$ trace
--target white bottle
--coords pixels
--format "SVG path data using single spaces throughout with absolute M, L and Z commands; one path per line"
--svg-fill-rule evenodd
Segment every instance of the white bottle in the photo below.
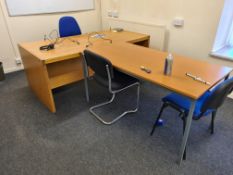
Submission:
M 169 53 L 165 60 L 164 73 L 166 75 L 171 75 L 172 73 L 173 58 L 172 54 L 170 53 Z

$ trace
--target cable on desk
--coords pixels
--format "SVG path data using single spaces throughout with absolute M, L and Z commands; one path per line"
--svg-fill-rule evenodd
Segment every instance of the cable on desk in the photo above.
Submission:
M 44 35 L 44 41 L 49 40 L 50 42 L 50 44 L 46 45 L 40 47 L 40 50 L 45 51 L 51 50 L 54 49 L 56 44 L 60 44 L 67 39 L 71 41 L 72 42 L 76 43 L 78 46 L 80 43 L 81 42 L 72 39 L 70 38 L 60 38 L 59 35 L 58 31 L 55 29 L 54 29 L 49 33 L 48 37 L 49 36 L 48 38 L 47 35 Z M 55 33 L 56 34 L 55 39 L 54 38 L 52 35 Z M 52 40 L 56 40 L 54 41 Z
M 112 39 L 108 38 L 103 38 L 105 37 L 101 36 L 103 34 L 96 32 L 90 32 L 92 33 L 88 33 L 88 39 L 87 43 L 86 48 L 90 46 L 90 45 L 94 45 L 93 44 L 90 40 L 91 35 L 96 34 L 100 36 L 99 38 L 103 40 L 106 40 L 110 42 L 111 43 L 112 43 Z

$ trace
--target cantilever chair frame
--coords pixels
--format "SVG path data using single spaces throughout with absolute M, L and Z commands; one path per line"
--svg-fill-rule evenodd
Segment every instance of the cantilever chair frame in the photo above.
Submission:
M 138 111 L 139 102 L 140 92 L 140 83 L 138 82 L 136 82 L 132 84 L 121 89 L 116 90 L 112 90 L 112 82 L 109 67 L 110 66 L 106 65 L 106 69 L 108 78 L 108 89 L 109 91 L 112 95 L 111 99 L 105 102 L 92 106 L 89 110 L 91 114 L 92 114 L 100 121 L 104 124 L 106 125 L 110 125 L 114 123 L 119 120 L 127 114 L 132 113 L 134 113 Z M 135 108 L 131 110 L 125 111 L 119 115 L 111 121 L 106 121 L 100 116 L 96 113 L 95 114 L 94 109 L 96 109 L 109 104 L 113 102 L 116 94 L 125 90 L 134 86 L 137 86 L 137 99 Z M 87 102 L 89 102 L 89 94 L 88 83 L 88 79 L 90 79 L 88 67 L 84 54 L 82 54 L 83 60 L 83 69 L 85 86 L 86 98 Z

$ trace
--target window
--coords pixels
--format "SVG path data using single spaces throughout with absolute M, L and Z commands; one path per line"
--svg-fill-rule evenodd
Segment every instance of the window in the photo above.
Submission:
M 233 0 L 226 0 L 219 25 L 214 45 L 212 50 L 211 55 L 214 56 L 231 60 L 233 60 Z

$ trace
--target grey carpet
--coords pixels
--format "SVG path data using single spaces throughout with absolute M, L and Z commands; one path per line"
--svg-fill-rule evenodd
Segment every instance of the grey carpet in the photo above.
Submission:
M 161 98 L 169 92 L 148 83 L 143 83 L 141 89 L 141 101 L 139 111 L 135 114 L 129 115 L 113 125 L 109 126 L 105 126 L 98 121 L 88 112 L 88 108 L 97 102 L 101 102 L 109 97 L 104 90 L 93 82 L 91 82 L 91 100 L 90 104 L 86 103 L 84 96 L 83 85 L 83 81 L 64 88 L 54 91 L 57 113 L 55 114 L 50 113 L 37 99 L 28 87 L 24 72 L 17 72 L 6 76 L 6 80 L 0 83 L 0 175 L 7 175 L 85 175 L 154 175 L 158 174 L 163 175 L 228 175 L 233 174 L 233 100 L 227 99 L 224 105 L 218 112 L 216 122 L 216 131 L 214 135 L 210 135 L 208 129 L 210 118 L 204 118 L 198 121 L 193 121 L 188 146 L 187 160 L 179 167 L 177 163 L 182 134 L 182 121 L 177 117 L 177 113 L 171 109 L 166 110 L 164 114 L 165 126 L 157 128 L 153 136 L 149 136 L 153 122 L 161 106 Z M 118 107 L 109 107 L 97 112 L 106 113 L 109 118 L 117 114 L 122 109 L 129 105 L 133 105 L 134 94 L 133 90 L 126 94 L 119 96 L 116 103 Z

